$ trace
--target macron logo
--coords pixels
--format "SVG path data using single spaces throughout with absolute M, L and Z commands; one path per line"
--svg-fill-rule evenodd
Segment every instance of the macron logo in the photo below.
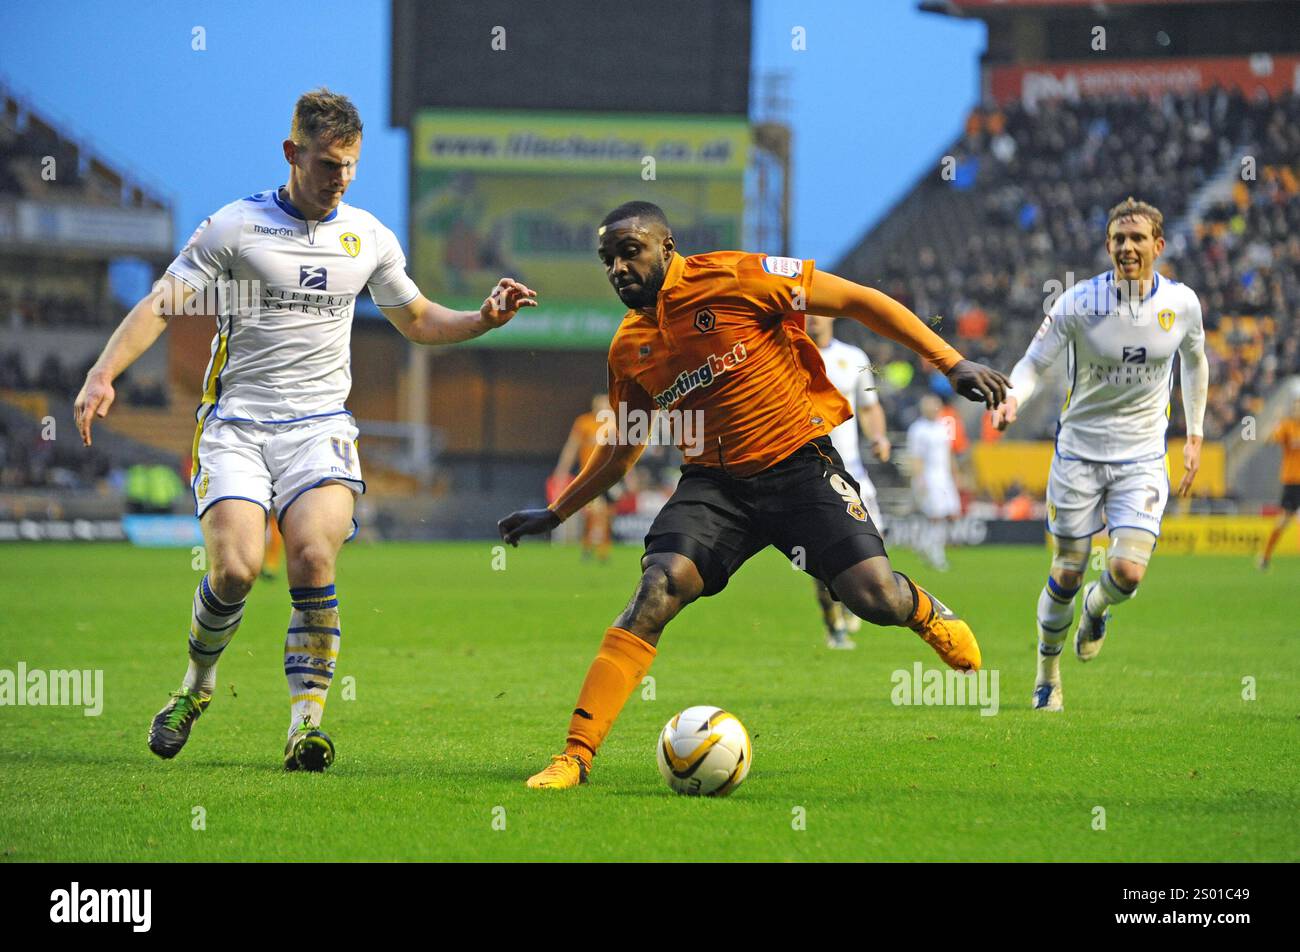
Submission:
M 310 266 L 300 265 L 300 287 L 316 290 L 327 290 L 327 269 L 322 266 Z
M 710 386 L 714 380 L 727 370 L 732 369 L 747 358 L 747 352 L 743 343 L 738 342 L 732 349 L 721 356 L 710 354 L 704 364 L 692 371 L 683 371 L 676 379 L 670 387 L 655 395 L 653 399 L 660 409 L 667 410 L 676 402 L 695 389 Z
M 51 894 L 50 921 L 56 923 L 131 923 L 134 932 L 149 932 L 151 925 L 151 889 L 81 889 L 78 882 L 73 881 L 70 889 L 56 889 Z

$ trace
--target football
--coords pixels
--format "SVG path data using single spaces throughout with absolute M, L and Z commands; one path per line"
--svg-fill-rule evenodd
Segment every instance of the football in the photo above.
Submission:
M 657 747 L 657 759 L 660 771 L 670 788 L 680 794 L 694 796 L 724 796 L 732 792 L 747 777 L 752 761 L 751 742 L 745 727 L 735 715 L 716 707 L 704 705 L 687 708 L 673 717 L 661 731 Z

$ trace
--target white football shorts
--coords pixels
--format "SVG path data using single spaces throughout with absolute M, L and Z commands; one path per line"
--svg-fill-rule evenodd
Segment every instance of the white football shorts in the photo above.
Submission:
M 365 491 L 357 446 L 358 430 L 350 414 L 340 414 L 311 420 L 275 425 L 220 420 L 209 414 L 199 425 L 194 448 L 192 487 L 198 517 L 218 501 L 233 498 L 249 500 L 282 519 L 285 511 L 307 490 L 330 483 L 344 484 L 358 496 Z
M 918 501 L 922 513 L 928 518 L 935 519 L 959 516 L 961 512 L 960 497 L 956 486 L 949 473 L 944 472 L 925 475 L 924 486 L 919 490 Z
M 1068 459 L 1053 455 L 1047 488 L 1048 528 L 1052 534 L 1067 538 L 1091 537 L 1105 525 L 1111 532 L 1122 527 L 1143 529 L 1159 537 L 1162 517 L 1171 490 L 1165 459 L 1126 463 L 1105 463 Z

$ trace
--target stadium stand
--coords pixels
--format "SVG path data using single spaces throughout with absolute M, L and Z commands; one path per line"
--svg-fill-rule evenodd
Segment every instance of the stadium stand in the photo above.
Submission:
M 169 203 L 92 150 L 0 80 L 0 233 L 6 235 L 6 254 L 0 260 L 0 491 L 91 493 L 120 490 L 124 472 L 134 465 L 166 465 L 180 470 L 180 453 L 190 437 L 165 451 L 107 430 L 88 451 L 73 434 L 70 404 L 92 359 L 125 307 L 113 295 L 108 267 L 118 256 L 133 256 L 159 268 L 171 251 Z M 160 351 L 118 381 L 119 409 L 167 405 L 166 352 Z M 31 504 L 33 498 L 0 497 L 0 512 L 11 512 Z
M 1152 202 L 1164 211 L 1167 246 L 1160 269 L 1197 289 L 1204 306 L 1212 384 L 1206 438 L 1220 439 L 1261 407 L 1283 380 L 1300 371 L 1300 336 L 1295 303 L 1300 294 L 1300 94 L 1246 96 L 1236 90 L 1212 89 L 1160 97 L 1115 96 L 1030 106 L 1017 102 L 974 109 L 962 135 L 947 152 L 954 160 L 951 180 L 930 174 L 840 263 L 839 272 L 899 297 L 971 356 L 1007 371 L 1018 360 L 1050 301 L 1049 291 L 1110 267 L 1102 245 L 1107 210 L 1130 194 Z M 864 336 L 853 341 L 865 347 L 879 368 L 900 360 L 913 364 L 910 383 L 891 388 L 900 375 L 884 373 L 882 388 L 894 427 L 905 427 L 932 378 L 908 353 Z M 1051 438 L 1056 406 L 1041 400 L 1016 438 Z M 1180 393 L 1174 393 L 1171 436 L 1184 434 Z M 1243 160 L 1249 160 L 1257 177 L 1243 180 Z

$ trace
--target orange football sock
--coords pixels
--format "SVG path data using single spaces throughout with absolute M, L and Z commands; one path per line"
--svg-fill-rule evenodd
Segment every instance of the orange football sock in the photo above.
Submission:
M 904 623 L 907 627 L 915 629 L 924 624 L 930 617 L 933 607 L 932 601 L 927 593 L 906 576 L 902 576 L 907 582 L 915 598 L 916 606 L 913 612 Z
M 611 627 L 606 630 L 604 638 L 582 686 L 570 724 L 565 753 L 578 758 L 589 768 L 595 753 L 605 738 L 631 693 L 640 683 L 657 653 L 656 648 L 623 628 Z

